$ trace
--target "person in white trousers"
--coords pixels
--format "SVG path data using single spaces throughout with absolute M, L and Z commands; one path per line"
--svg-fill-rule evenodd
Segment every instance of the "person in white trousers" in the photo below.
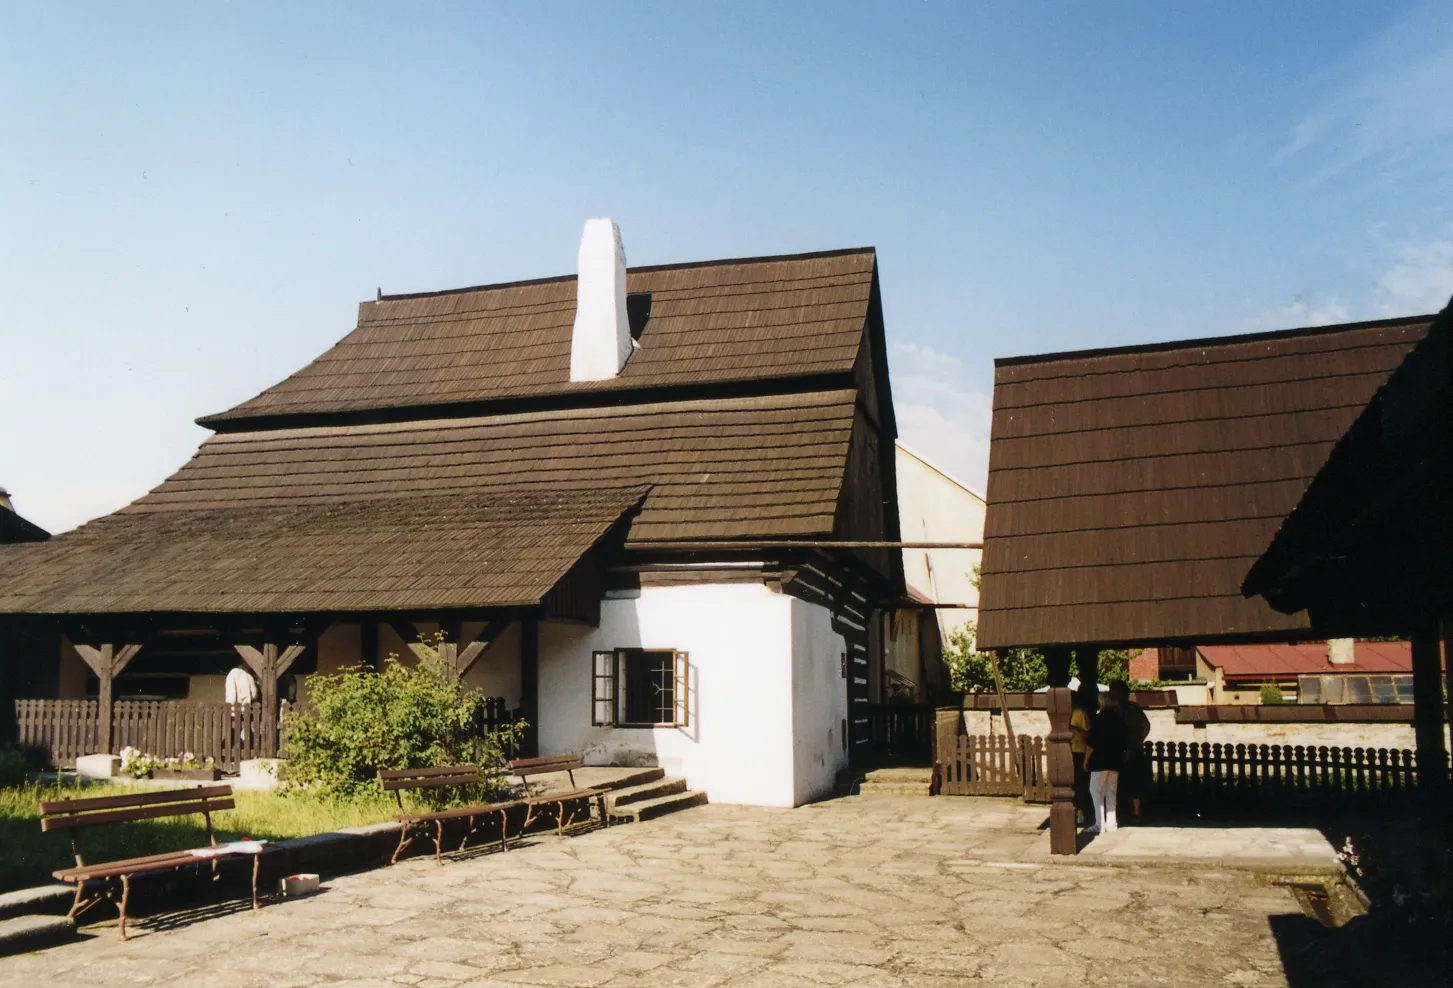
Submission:
M 1120 770 L 1125 758 L 1127 733 L 1124 721 L 1119 712 L 1114 691 L 1104 695 L 1101 707 L 1095 716 L 1086 740 L 1083 766 L 1090 774 L 1090 794 L 1095 814 L 1095 822 L 1084 831 L 1093 834 L 1113 832 L 1118 829 L 1116 808 Z

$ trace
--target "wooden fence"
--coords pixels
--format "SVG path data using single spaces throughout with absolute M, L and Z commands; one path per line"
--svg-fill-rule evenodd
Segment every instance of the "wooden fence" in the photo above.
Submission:
M 1146 756 L 1150 762 L 1155 799 L 1168 805 L 1205 806 L 1219 809 L 1268 805 L 1287 808 L 1340 807 L 1388 799 L 1417 788 L 1417 771 L 1414 753 L 1409 750 L 1242 744 L 1146 742 Z
M 902 704 L 875 704 L 868 707 L 869 742 L 872 755 L 878 760 L 912 764 L 930 764 L 932 757 L 932 741 L 935 714 L 932 705 Z
M 190 751 L 199 762 L 209 757 L 224 771 L 237 772 L 242 760 L 277 756 L 264 745 L 261 704 L 241 705 L 184 701 L 116 701 L 112 708 L 112 754 L 130 746 L 152 756 L 171 757 Z M 100 751 L 98 701 L 92 700 L 17 699 L 15 703 L 19 745 L 47 752 L 51 766 L 72 767 L 78 756 Z M 518 720 L 519 710 L 510 710 L 502 697 L 489 697 L 482 708 L 478 730 L 492 732 Z M 281 713 L 286 714 L 291 706 L 284 700 Z
M 1204 743 L 1147 742 L 1145 748 L 1150 770 L 1153 802 L 1171 809 L 1217 811 L 1320 808 L 1343 808 L 1392 799 L 1417 787 L 1415 754 L 1408 750 Z M 936 764 L 937 792 L 944 795 L 1019 796 L 1029 801 L 1048 801 L 1047 744 L 1043 737 L 1020 736 L 1012 745 L 1008 736 L 959 736 L 948 752 L 940 751 Z
M 1049 798 L 1045 740 L 1041 737 L 1021 736 L 1014 740 L 1005 735 L 963 735 L 956 738 L 956 747 L 948 752 L 939 751 L 936 769 L 938 793 L 944 795 L 1016 796 L 1032 802 L 1047 802 Z

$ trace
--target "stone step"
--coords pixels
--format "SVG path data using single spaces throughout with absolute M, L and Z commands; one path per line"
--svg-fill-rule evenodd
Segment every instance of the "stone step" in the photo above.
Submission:
M 930 795 L 928 784 L 919 785 L 872 783 L 870 782 L 858 785 L 857 794 L 864 797 L 887 796 L 919 796 L 926 797 Z
M 614 793 L 659 781 L 666 777 L 665 770 L 659 767 L 645 767 L 596 787 L 608 789 Z
M 685 792 L 687 788 L 685 780 L 681 778 L 662 777 L 658 779 L 627 787 L 615 789 L 606 796 L 607 807 L 612 809 L 616 807 L 664 796 Z
M 46 914 L 65 914 L 70 908 L 74 900 L 74 886 L 56 884 L 16 890 L 0 894 L 0 919 L 23 915 Z
M 74 937 L 76 925 L 74 919 L 67 916 L 23 915 L 0 920 L 0 956 L 28 951 Z
M 687 790 L 630 803 L 607 810 L 612 820 L 628 820 L 634 822 L 639 822 L 691 807 L 707 803 L 707 793 L 700 791 Z

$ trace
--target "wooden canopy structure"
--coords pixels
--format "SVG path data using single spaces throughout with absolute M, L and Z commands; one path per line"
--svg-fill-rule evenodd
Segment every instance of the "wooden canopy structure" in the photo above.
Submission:
M 539 620 L 598 621 L 600 599 L 610 581 L 737 579 L 744 572 L 831 608 L 857 662 L 867 663 L 867 617 L 873 601 L 902 595 L 893 455 L 894 425 L 875 252 L 865 249 L 629 269 L 626 282 L 634 352 L 615 379 L 582 383 L 568 379 L 577 279 L 571 276 L 422 294 L 383 295 L 360 304 L 356 329 L 300 371 L 235 408 L 197 420 L 214 431 L 188 463 L 145 496 L 114 514 L 35 546 L 0 546 L 0 617 L 54 620 L 74 642 L 113 649 L 104 675 L 117 675 L 115 658 L 159 627 L 210 628 L 262 656 L 272 647 L 279 662 L 262 663 L 265 693 L 293 646 L 306 646 L 329 622 L 404 623 L 521 622 L 524 715 L 531 720 Z M 463 640 L 450 642 L 454 657 L 479 653 Z
M 1428 333 L 1433 316 L 1424 316 L 1270 333 L 999 360 L 996 369 L 978 640 L 979 648 L 1036 647 L 1045 650 L 1051 685 L 1052 740 L 1067 744 L 1068 682 L 1072 656 L 1083 680 L 1095 678 L 1098 652 L 1104 648 L 1285 642 L 1326 637 L 1330 631 L 1302 609 L 1244 592 L 1243 583 L 1341 440 L 1378 391 Z M 1074 853 L 1073 815 L 1061 787 L 1052 818 L 1056 852 Z M 1067 783 L 1068 758 L 1062 758 L 1056 784 Z M 1365 574 L 1370 581 L 1387 576 L 1386 569 Z
M 1453 631 L 1453 308 L 1452 304 L 1434 320 L 1428 332 L 1369 401 L 1339 441 L 1269 546 L 1245 576 L 1241 589 L 1248 597 L 1259 596 L 1279 612 L 1307 614 L 1312 629 L 1325 636 L 1398 636 L 1412 639 L 1415 717 L 1420 777 L 1440 788 L 1447 786 L 1447 753 L 1444 745 L 1445 687 L 1453 694 L 1453 683 L 1444 654 Z

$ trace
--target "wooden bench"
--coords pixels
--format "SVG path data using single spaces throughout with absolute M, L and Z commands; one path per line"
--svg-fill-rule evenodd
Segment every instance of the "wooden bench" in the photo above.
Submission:
M 587 804 L 592 800 L 597 801 L 600 820 L 604 826 L 610 825 L 605 803 L 606 790 L 590 788 L 577 788 L 573 776 L 574 769 L 585 767 L 579 754 L 563 755 L 510 760 L 506 767 L 524 782 L 527 794 L 522 801 L 528 809 L 522 831 L 534 820 L 536 809 L 551 808 L 560 835 L 573 822 L 576 806 L 584 800 Z M 571 789 L 562 792 L 528 795 L 529 776 L 563 771 L 567 773 Z
M 443 828 L 446 821 L 464 819 L 466 830 L 458 849 L 462 851 L 467 845 L 469 838 L 491 818 L 498 818 L 501 849 L 508 850 L 508 812 L 523 805 L 520 801 L 473 805 L 437 811 L 409 812 L 404 809 L 402 791 L 479 784 L 482 780 L 478 768 L 473 765 L 452 765 L 434 768 L 379 770 L 378 777 L 382 790 L 394 792 L 399 807 L 400 841 L 390 861 L 395 864 L 405 848 L 433 824 L 436 862 L 442 865 Z
M 55 879 L 76 885 L 75 899 L 68 915 L 75 919 L 103 900 L 117 901 L 121 939 L 126 940 L 126 923 L 131 881 L 135 876 L 210 863 L 213 880 L 217 878 L 218 859 L 242 853 L 252 853 L 252 908 L 261 908 L 257 890 L 262 842 L 246 847 L 218 846 L 212 824 L 212 813 L 234 808 L 231 786 L 224 784 L 182 789 L 138 792 L 134 794 L 40 802 L 41 831 L 69 830 L 76 866 L 53 872 Z M 89 827 L 200 813 L 204 818 L 210 846 L 87 865 L 80 849 L 79 831 Z M 100 891 L 87 897 L 86 884 L 100 882 Z M 117 881 L 120 885 L 120 899 L 115 899 Z

